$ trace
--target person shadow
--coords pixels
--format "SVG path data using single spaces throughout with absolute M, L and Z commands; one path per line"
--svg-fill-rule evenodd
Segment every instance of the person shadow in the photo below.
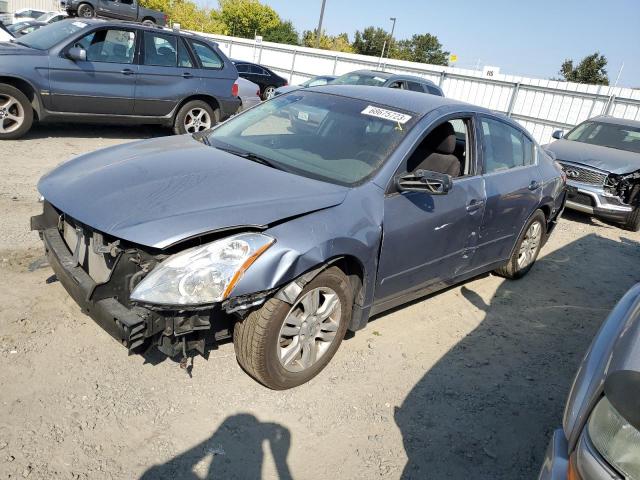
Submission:
M 200 480 L 204 478 L 209 480 L 218 479 L 230 480 L 239 479 L 262 479 L 262 468 L 264 456 L 263 445 L 268 444 L 275 463 L 278 478 L 282 480 L 291 480 L 292 478 L 287 461 L 291 440 L 291 435 L 288 429 L 279 424 L 262 422 L 250 414 L 244 413 L 227 417 L 211 437 L 180 454 L 163 464 L 153 466 L 143 473 L 139 480 Z M 206 468 L 206 460 L 210 457 L 210 464 Z M 206 471 L 203 477 L 201 473 L 202 469 Z
M 640 270 L 632 266 L 640 265 L 640 243 L 629 239 L 618 242 L 591 233 L 541 257 L 528 275 L 517 281 L 504 280 L 492 296 L 482 292 L 484 284 L 471 281 L 461 287 L 459 292 L 471 310 L 483 315 L 481 323 L 448 351 L 424 375 L 395 410 L 394 419 L 401 432 L 407 460 L 401 479 L 459 478 L 492 479 L 535 478 L 542 463 L 546 447 L 553 430 L 562 426 L 562 414 L 569 389 L 580 362 L 599 327 L 615 304 L 630 287 L 640 281 Z

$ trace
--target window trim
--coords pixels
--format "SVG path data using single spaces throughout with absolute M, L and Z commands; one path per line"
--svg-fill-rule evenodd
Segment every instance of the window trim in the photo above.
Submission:
M 205 42 L 194 38 L 188 38 L 187 43 L 189 48 L 193 54 L 197 61 L 195 69 L 196 68 L 207 70 L 211 70 L 216 71 L 223 70 L 225 66 L 225 62 L 223 58 L 217 50 L 217 49 Z M 221 62 L 221 67 L 205 67 L 202 62 L 195 49 L 194 45 L 195 43 L 203 45 L 208 48 L 214 52 Z

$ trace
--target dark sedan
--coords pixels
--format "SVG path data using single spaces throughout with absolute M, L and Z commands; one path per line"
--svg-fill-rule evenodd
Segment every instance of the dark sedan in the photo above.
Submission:
M 281 77 L 268 68 L 261 65 L 239 60 L 232 60 L 240 76 L 256 84 L 260 87 L 261 94 L 263 101 L 273 97 L 277 88 L 288 85 L 287 80 Z
M 634 231 L 640 231 L 640 121 L 627 120 L 604 116 L 600 116 L 586 121 L 577 126 L 565 135 L 560 131 L 554 132 L 553 137 L 558 140 L 544 147 L 556 155 L 568 178 L 569 192 L 567 207 L 579 211 L 623 224 L 625 228 Z
M 269 388 L 284 389 L 300 385 L 319 373 L 335 354 L 347 330 L 362 330 L 371 316 L 491 270 L 507 278 L 520 278 L 530 270 L 564 206 L 565 188 L 560 169 L 523 128 L 506 117 L 475 106 L 415 92 L 369 87 L 328 85 L 285 94 L 257 106 L 208 131 L 190 136 L 167 137 L 112 147 L 73 159 L 44 176 L 37 186 L 44 199 L 44 214 L 32 218 L 32 228 L 40 232 L 53 272 L 82 309 L 130 351 L 154 345 L 167 355 L 185 358 L 191 350 L 206 353 L 206 340 L 233 337 L 238 361 L 246 371 Z M 295 108 L 299 115 L 309 109 L 324 110 L 323 121 L 301 134 L 292 131 L 289 110 Z
M 185 32 L 176 32 L 130 23 L 92 19 L 60 20 L 9 43 L 0 43 L 0 140 L 20 138 L 29 130 L 33 122 L 72 121 L 110 122 L 140 124 L 160 124 L 173 127 L 175 133 L 192 133 L 206 129 L 235 113 L 240 105 L 236 81 L 239 74 L 213 41 Z
M 19 22 L 18 22 L 8 26 L 7 29 L 14 37 L 18 38 L 25 35 L 37 30 L 42 27 L 43 27 L 49 24 L 41 21 L 33 20 L 28 20 Z

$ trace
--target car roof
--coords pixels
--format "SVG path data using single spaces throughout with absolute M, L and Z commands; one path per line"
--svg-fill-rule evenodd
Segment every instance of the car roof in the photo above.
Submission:
M 596 121 L 601 123 L 605 123 L 618 125 L 631 127 L 640 128 L 640 121 L 628 119 L 624 119 L 606 115 L 597 116 L 592 118 L 586 121 Z
M 204 36 L 198 35 L 186 30 L 175 30 L 167 27 L 153 26 L 146 25 L 138 22 L 122 20 L 116 20 L 97 18 L 86 18 L 68 17 L 70 18 L 60 21 L 73 21 L 85 23 L 92 26 L 110 26 L 121 27 L 124 25 L 147 31 L 162 32 L 169 34 L 176 34 L 191 38 L 196 38 L 199 40 L 204 41 L 210 44 L 219 45 L 216 41 L 210 38 Z
M 347 72 L 343 75 L 356 74 L 364 75 L 377 76 L 386 79 L 390 78 L 393 74 L 389 72 L 374 70 L 366 69 L 363 69 L 354 71 L 348 72 Z
M 373 86 L 351 85 L 341 85 L 327 84 L 329 85 L 318 87 L 311 87 L 306 90 L 315 92 L 338 95 L 342 96 L 399 108 L 408 111 L 413 112 L 422 116 L 438 108 L 446 106 L 455 106 L 464 107 L 463 110 L 471 112 L 476 112 L 491 113 L 489 110 L 473 105 L 444 97 L 406 90 L 389 88 L 384 88 Z

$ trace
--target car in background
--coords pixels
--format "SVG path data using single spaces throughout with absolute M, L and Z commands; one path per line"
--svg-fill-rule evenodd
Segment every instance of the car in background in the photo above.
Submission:
M 46 13 L 46 11 L 41 10 L 37 9 L 23 8 L 19 9 L 12 13 L 4 13 L 0 14 L 1 19 L 6 26 L 15 23 L 19 21 L 28 20 L 34 20 L 38 17 Z M 0 5 L 2 5 L 2 1 L 0 0 Z
M 268 68 L 254 63 L 238 60 L 232 60 L 238 72 L 239 76 L 259 85 L 261 93 L 261 99 L 266 100 L 272 98 L 275 94 L 276 89 L 288 84 L 287 80 L 281 77 Z
M 32 20 L 23 21 L 17 22 L 9 26 L 7 29 L 14 37 L 18 38 L 22 36 L 26 35 L 48 24 L 40 21 Z
M 580 124 L 564 135 L 562 131 L 553 132 L 553 137 L 557 140 L 544 147 L 555 154 L 557 160 L 562 166 L 568 178 L 569 195 L 566 207 L 622 224 L 627 230 L 640 231 L 640 121 L 620 119 L 608 116 L 598 116 Z
M 289 85 L 277 88 L 274 94 L 274 96 L 304 88 L 327 85 L 337 78 L 336 76 L 332 75 L 321 75 L 309 79 L 301 84 L 297 85 Z
M 400 74 L 395 74 L 387 72 L 374 70 L 358 70 L 341 75 L 334 80 L 333 79 L 332 84 L 339 85 L 364 85 L 408 90 L 440 96 L 444 96 L 443 90 L 430 80 L 415 76 Z
M 53 23 L 68 18 L 68 14 L 64 11 L 50 11 L 52 12 L 47 12 L 35 19 L 38 21 L 46 23 Z
M 640 283 L 628 291 L 613 309 L 599 330 L 581 363 L 571 388 L 564 413 L 562 428 L 555 431 L 551 438 L 539 476 L 539 480 L 597 480 L 624 479 L 634 480 L 640 478 Z
M 75 158 L 42 177 L 37 187 L 43 198 L 43 214 L 32 218 L 31 226 L 41 234 L 49 261 L 58 279 L 81 308 L 131 352 L 154 346 L 167 355 L 186 360 L 189 350 L 206 354 L 205 339 L 233 338 L 237 358 L 243 369 L 269 388 L 284 389 L 300 385 L 318 374 L 335 354 L 347 330 L 362 330 L 370 317 L 490 270 L 510 279 L 524 276 L 531 268 L 563 209 L 565 193 L 561 171 L 520 124 L 486 109 L 432 95 L 372 87 L 326 85 L 280 95 L 205 132 L 120 145 Z M 292 132 L 286 111 L 294 106 L 300 113 L 309 108 L 325 110 L 325 120 L 317 129 L 300 134 Z
M 97 16 L 104 18 L 133 21 L 149 25 L 165 26 L 167 22 L 167 15 L 161 11 L 150 9 L 140 6 L 139 0 L 68 0 L 65 5 L 66 12 L 70 17 L 92 18 Z
M 238 85 L 238 96 L 242 102 L 238 112 L 243 111 L 261 103 L 261 96 L 260 87 L 252 82 L 241 77 L 238 77 L 237 81 Z
M 1 22 L 0 23 L 0 42 L 8 42 L 14 39 L 14 37 L 5 25 Z
M 0 140 L 19 138 L 29 130 L 33 122 L 70 121 L 87 121 L 101 123 L 159 124 L 173 127 L 174 133 L 194 133 L 211 127 L 235 113 L 241 104 L 237 94 L 237 73 L 233 65 L 211 40 L 186 32 L 176 32 L 137 24 L 95 19 L 69 19 L 50 24 L 0 48 Z

